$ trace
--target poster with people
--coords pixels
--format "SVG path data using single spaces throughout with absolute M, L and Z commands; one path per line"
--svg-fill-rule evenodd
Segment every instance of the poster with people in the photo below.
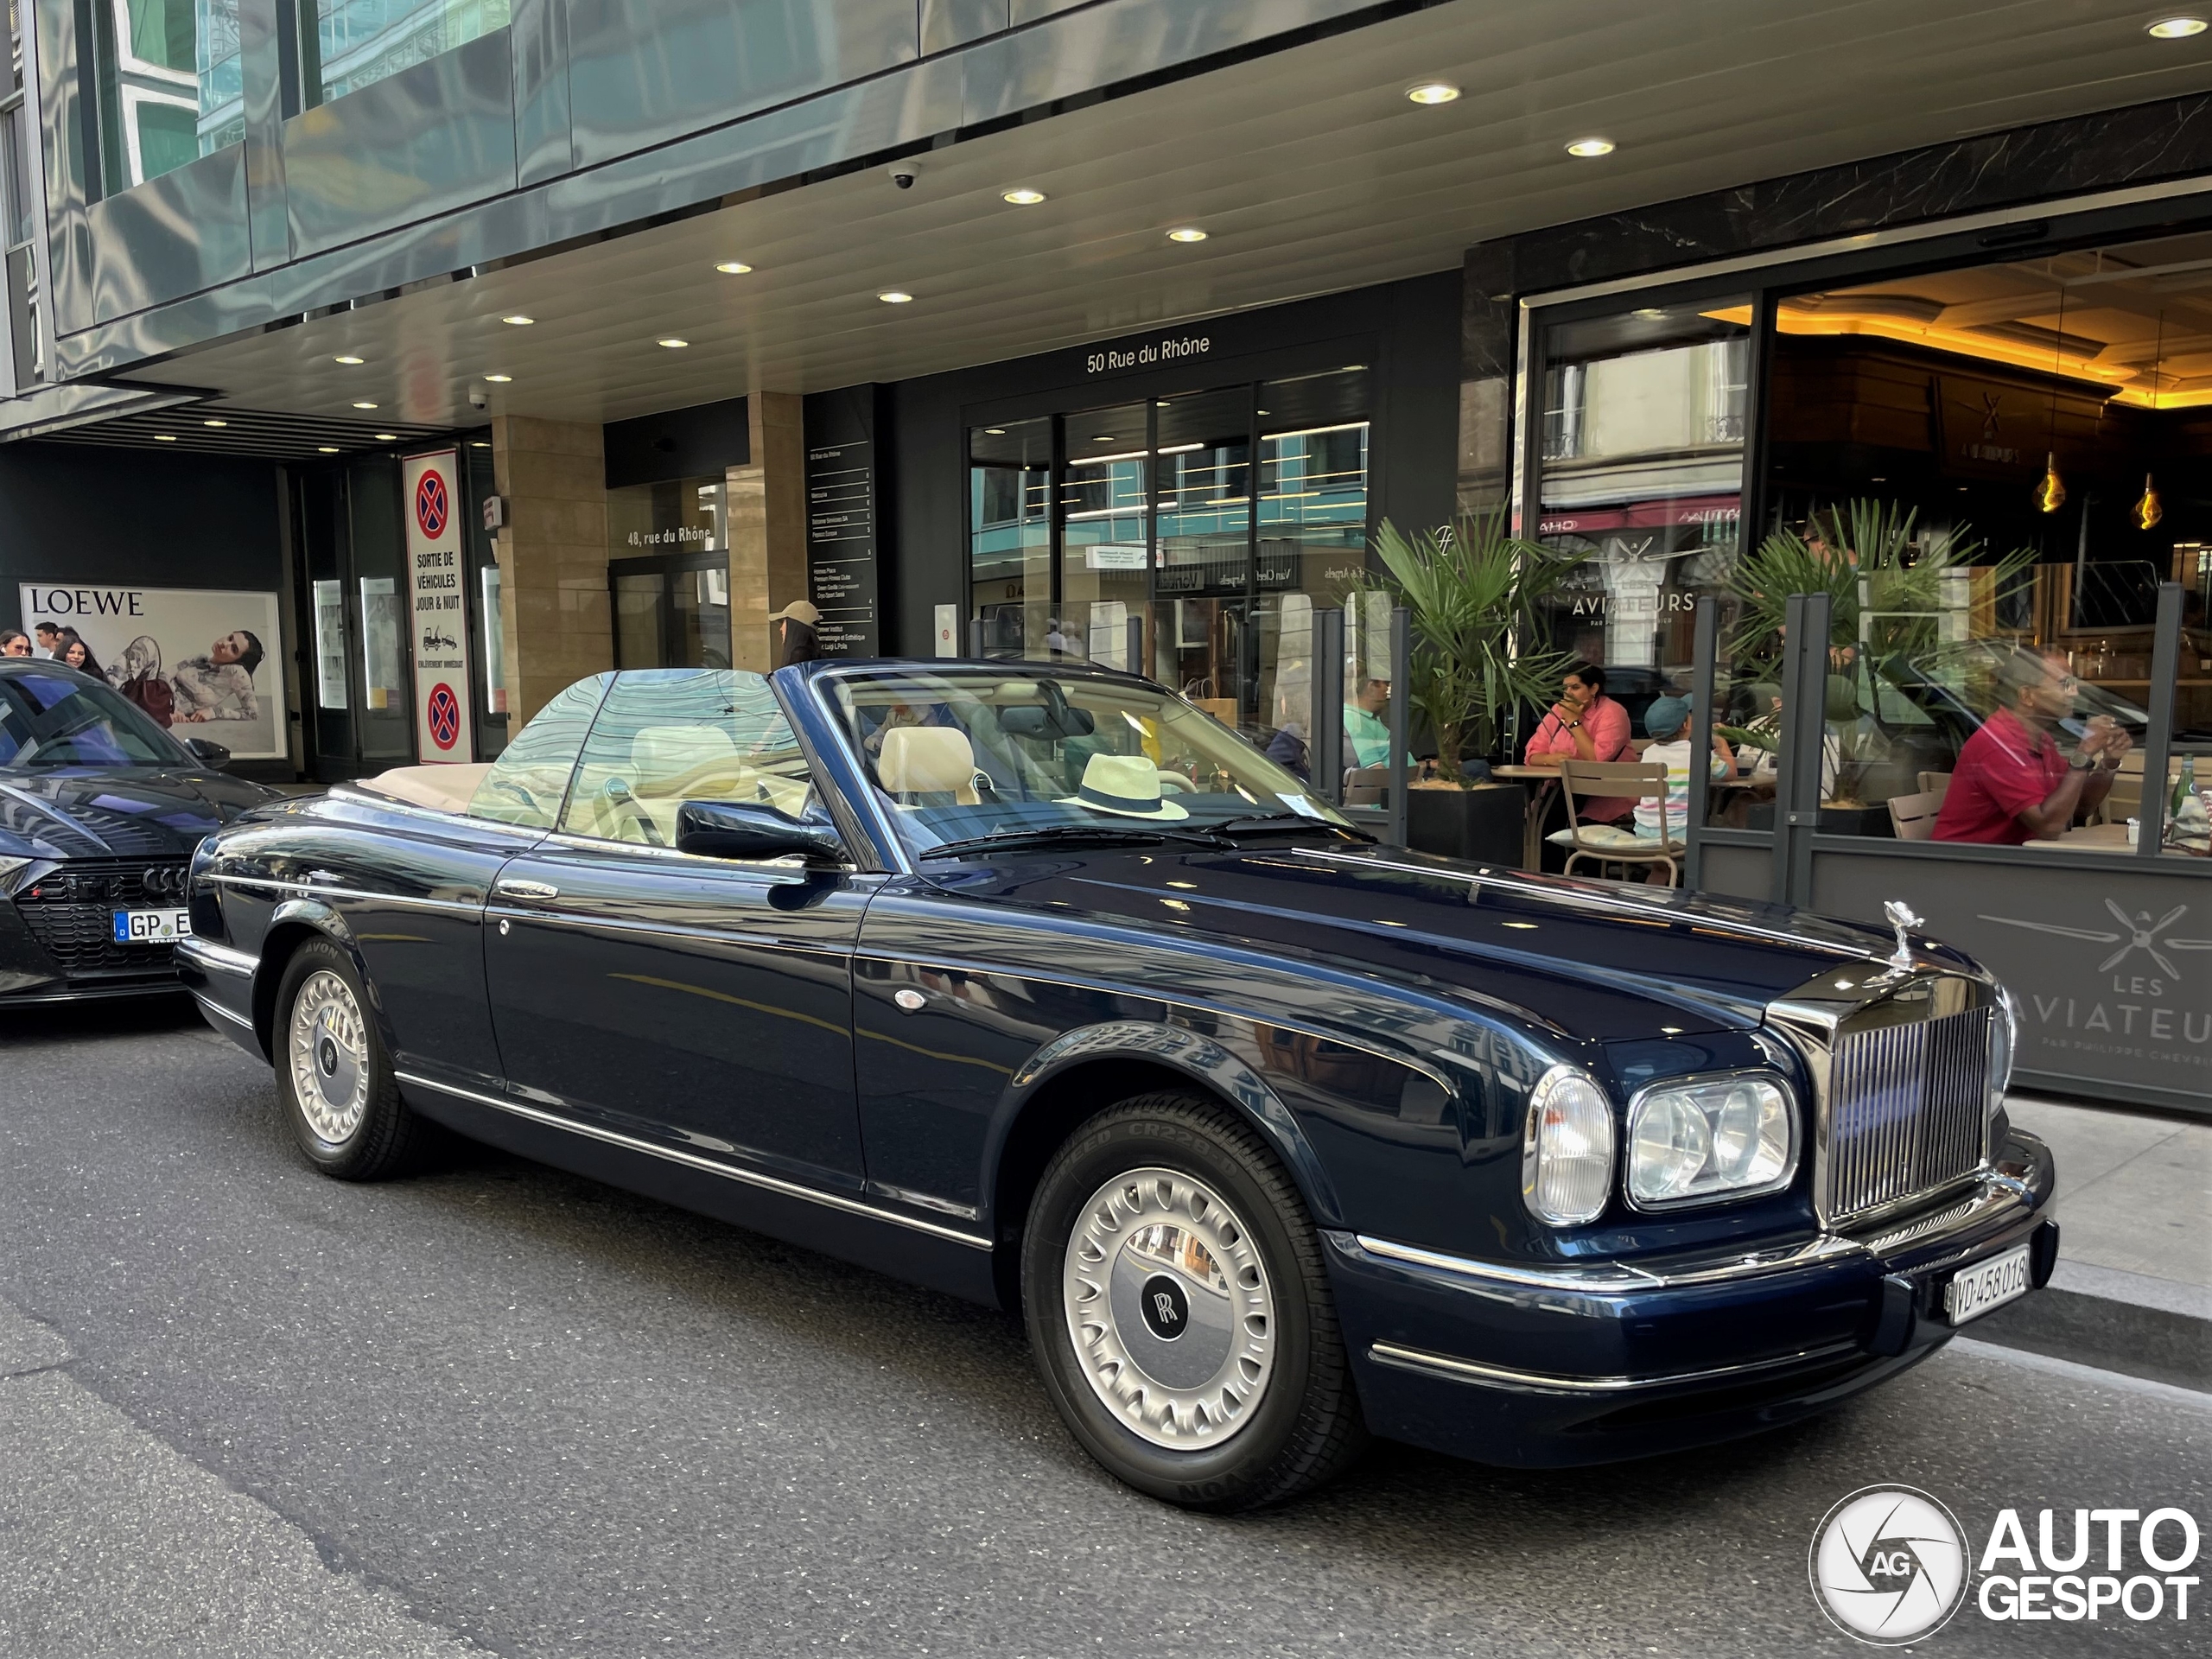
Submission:
M 157 721 L 181 735 L 206 737 L 229 748 L 236 760 L 283 759 L 286 753 L 277 594 L 73 583 L 21 583 L 22 626 L 39 650 L 104 680 Z

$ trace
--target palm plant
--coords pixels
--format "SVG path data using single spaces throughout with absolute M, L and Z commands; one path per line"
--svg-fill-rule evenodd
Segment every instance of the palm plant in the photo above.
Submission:
M 1520 703 L 1540 703 L 1548 698 L 1570 657 L 1566 652 L 1530 645 L 1541 635 L 1540 603 L 1565 581 L 1578 563 L 1535 542 L 1510 534 L 1503 509 L 1461 517 L 1452 526 L 1408 536 L 1387 519 L 1374 539 L 1388 588 L 1409 613 L 1412 661 L 1407 665 L 1408 701 L 1427 719 L 1438 741 L 1440 773 L 1448 781 L 1461 783 L 1459 756 L 1467 740 L 1485 754 L 1495 745 L 1501 715 Z
M 1729 647 L 1737 662 L 1756 674 L 1770 674 L 1781 660 L 1788 598 L 1793 594 L 1827 594 L 1831 602 L 1831 646 L 1854 646 L 1861 639 L 1861 620 L 1878 619 L 1881 651 L 1923 659 L 1939 648 L 1945 578 L 1977 566 L 1992 571 L 1995 596 L 2001 600 L 2017 589 L 2037 554 L 2024 548 L 1990 559 L 1966 524 L 1914 539 L 1916 514 L 1896 503 L 1861 499 L 1813 516 L 1810 538 L 1788 528 L 1774 531 L 1731 575 L 1727 585 L 1742 607 Z

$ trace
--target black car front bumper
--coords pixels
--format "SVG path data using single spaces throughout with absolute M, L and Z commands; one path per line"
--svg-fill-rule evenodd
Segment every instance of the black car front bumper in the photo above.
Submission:
M 1325 1233 L 1337 1303 L 1370 1425 L 1377 1433 L 1482 1461 L 1525 1466 L 1567 1466 L 1654 1454 L 1732 1439 L 1823 1411 L 1930 1356 L 1955 1332 L 1944 1316 L 1943 1289 L 1957 1272 L 2028 1242 L 2031 1283 L 2047 1282 L 2056 1256 L 2053 1161 L 2040 1141 L 2015 1132 L 1995 1166 L 1971 1188 L 1864 1235 L 1826 1234 L 1783 1248 L 1713 1257 L 1544 1269 L 1449 1257 L 1353 1233 Z

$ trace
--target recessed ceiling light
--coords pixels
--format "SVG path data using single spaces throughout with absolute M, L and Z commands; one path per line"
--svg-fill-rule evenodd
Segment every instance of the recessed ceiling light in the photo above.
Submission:
M 483 378 L 489 384 L 507 384 L 512 382 L 512 376 L 502 373 L 487 373 Z
M 226 427 L 228 423 L 226 420 L 217 418 L 213 418 L 204 421 L 203 425 L 208 428 L 219 429 Z
M 338 355 L 333 359 L 339 364 L 347 365 L 361 365 L 365 359 L 359 356 L 349 353 Z
M 2161 40 L 2177 40 L 2189 38 L 2205 32 L 2208 27 L 2207 20 L 2192 16 L 2177 16 L 2157 21 L 2148 25 L 2146 32 L 2154 38 Z
M 1109 444 L 1118 441 L 1115 435 L 1100 435 L 1094 438 L 1093 442 Z
M 374 410 L 379 406 L 376 402 L 366 400 L 355 400 L 351 406 L 358 410 Z
M 984 429 L 986 435 L 1005 435 L 1005 429 L 994 427 Z
M 1171 230 L 1166 236 L 1172 241 L 1186 244 L 1195 244 L 1207 239 L 1209 232 L 1202 229 L 1186 226 Z
M 730 275 L 749 274 L 754 269 L 749 264 L 738 261 L 727 261 L 717 264 L 714 268 L 720 273 Z
M 1448 83 L 1437 81 L 1418 84 L 1408 89 L 1406 96 L 1417 105 L 1433 105 L 1446 104 L 1459 99 L 1461 95 L 1459 87 Z
M 319 453 L 327 454 L 335 454 L 340 453 L 339 447 L 324 445 L 318 447 Z
M 515 326 L 531 326 L 537 319 L 527 315 L 512 314 L 503 316 L 500 320 L 506 324 Z
M 1631 315 L 1637 319 L 1649 321 L 1664 320 L 1667 314 L 1663 308 L 1643 308 L 1632 311 Z
M 671 336 L 659 339 L 656 343 L 662 347 L 671 349 L 678 349 L 689 347 L 690 343 L 687 340 L 678 337 Z
M 398 434 L 385 432 L 381 432 L 374 435 L 376 440 L 381 442 L 394 442 L 397 440 Z
M 911 294 L 901 290 L 893 289 L 880 292 L 877 296 L 881 302 L 896 305 L 911 302 L 913 297 Z
M 167 434 L 155 434 L 155 441 L 165 442 L 174 442 L 177 441 L 174 435 Z
M 1023 206 L 1038 205 L 1048 200 L 1044 193 L 1031 188 L 1023 187 L 1007 190 L 1002 193 L 1002 200 L 1012 205 Z
M 1612 153 L 1617 147 L 1612 140 L 1600 137 L 1588 137 L 1573 141 L 1566 145 L 1567 152 L 1572 156 L 1581 158 L 1600 157 Z

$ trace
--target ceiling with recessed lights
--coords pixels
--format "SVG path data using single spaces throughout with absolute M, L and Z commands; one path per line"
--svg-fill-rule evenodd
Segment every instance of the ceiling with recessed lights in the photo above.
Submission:
M 215 389 L 223 406 L 340 418 L 371 403 L 391 426 L 471 424 L 473 388 L 498 412 L 607 422 L 767 389 L 800 392 L 928 373 L 1129 334 L 1153 326 L 1446 269 L 1483 238 L 1962 136 L 2212 88 L 2212 36 L 2158 40 L 2141 9 L 2093 0 L 1828 0 L 1781 7 L 1765 0 L 1653 4 L 1647 0 L 1460 1 L 931 151 L 911 190 L 869 169 L 131 369 L 129 380 Z M 1597 138 L 1612 149 L 1571 156 L 1568 146 Z M 1414 99 L 1423 86 L 1457 88 L 1458 97 Z

